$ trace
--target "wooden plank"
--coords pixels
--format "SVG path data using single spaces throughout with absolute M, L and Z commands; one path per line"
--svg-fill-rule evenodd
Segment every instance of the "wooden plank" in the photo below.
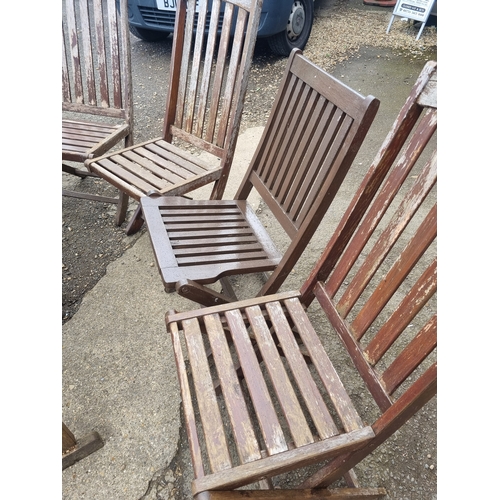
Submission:
M 83 84 L 80 59 L 80 52 L 78 34 L 74 6 L 74 0 L 68 0 L 66 4 L 67 26 L 70 45 L 73 79 L 74 77 L 74 101 L 77 103 L 84 103 Z
M 378 376 L 371 365 L 367 361 L 358 342 L 354 339 L 349 330 L 349 326 L 344 319 L 340 315 L 331 300 L 324 284 L 318 283 L 315 289 L 315 295 L 333 327 L 343 342 L 354 364 L 373 396 L 376 402 L 383 412 L 392 405 L 392 400 L 380 383 Z
M 236 488 L 245 484 L 249 484 L 262 477 L 279 474 L 328 459 L 341 454 L 360 448 L 375 436 L 370 426 L 364 428 L 314 443 L 282 453 L 263 458 L 259 461 L 241 465 L 232 469 L 225 470 L 215 474 L 193 481 L 193 494 L 203 491 Z
M 435 314 L 420 331 L 404 350 L 398 356 L 390 366 L 384 372 L 381 378 L 387 390 L 391 395 L 434 349 L 437 344 L 437 317 Z
M 190 319 L 182 322 L 186 344 L 188 350 L 192 376 L 196 394 L 196 398 L 205 437 L 205 441 L 212 472 L 223 470 L 231 467 L 231 460 L 225 435 L 223 421 L 220 412 L 212 380 L 199 324 L 197 319 Z
M 176 322 L 167 323 L 167 329 L 170 333 L 179 382 L 185 423 L 189 443 L 194 475 L 195 479 L 204 476 L 204 471 L 203 462 L 196 424 L 196 419 L 192 401 L 192 397 L 181 342 L 178 325 Z
M 345 428 L 349 432 L 360 428 L 364 425 L 349 397 L 347 392 L 331 361 L 326 353 L 303 308 L 298 299 L 294 298 L 285 300 L 285 304 L 288 311 L 298 329 L 302 341 L 309 353 L 319 375 Z
M 85 86 L 87 98 L 86 103 L 95 107 L 97 103 L 95 76 L 94 73 L 94 62 L 92 44 L 92 40 L 90 31 L 89 14 L 89 5 L 87 0 L 79 0 L 79 24 L 81 40 L 81 46 L 83 53 L 80 62 L 83 63 L 83 68 L 85 75 Z M 103 47 L 99 49 L 103 51 Z
M 293 374 L 295 383 L 298 387 L 316 427 L 317 432 L 322 439 L 330 437 L 339 433 L 320 392 L 310 372 L 295 338 L 292 332 L 286 316 L 279 302 L 267 302 L 266 307 L 280 346 L 284 353 L 288 363 L 289 368 Z
M 71 102 L 71 88 L 70 84 L 69 75 L 68 64 L 66 55 L 68 50 L 64 34 L 64 29 L 63 27 L 62 36 L 62 98 L 63 102 Z
M 244 463 L 260 459 L 261 455 L 259 446 L 253 428 L 237 374 L 233 363 L 223 328 L 218 314 L 210 314 L 203 318 L 215 363 L 217 367 L 217 371 L 227 410 L 229 415 L 238 452 L 241 462 Z
M 260 368 L 259 363 L 250 340 L 246 331 L 246 327 L 241 314 L 240 310 L 226 310 L 225 315 L 238 356 L 259 424 L 268 454 L 273 455 L 287 450 L 288 448 L 281 426 Z
M 94 10 L 95 30 L 97 53 L 98 72 L 99 76 L 100 90 L 100 106 L 105 108 L 110 106 L 110 99 L 108 83 L 108 76 L 107 63 L 105 33 L 104 26 L 102 0 L 94 0 Z M 123 106 L 114 104 L 116 108 L 120 108 Z
M 294 442 L 295 446 L 302 446 L 311 443 L 314 439 L 292 385 L 284 367 L 279 353 L 268 327 L 265 319 L 259 307 L 253 306 L 244 310 L 252 328 L 252 333 L 257 341 L 259 347 L 259 351 L 262 357 L 273 385 L 275 393 L 279 401 L 283 415 L 286 419 L 291 434 Z M 271 311 L 267 310 L 272 315 Z
M 111 75 L 113 91 L 113 104 L 115 108 L 121 108 L 122 106 L 121 73 L 121 57 L 119 49 L 119 38 L 117 16 L 116 9 L 112 2 L 108 1 L 107 3 L 108 7 L 108 35 L 110 43 Z
M 166 316 L 166 321 L 168 325 L 171 322 L 179 322 L 189 318 L 197 318 L 209 314 L 217 313 L 221 315 L 226 312 L 235 309 L 235 304 L 223 304 L 207 308 L 202 308 L 186 312 L 170 313 Z M 256 305 L 263 304 L 269 300 L 283 300 L 287 298 L 298 297 L 298 291 L 290 291 L 272 295 L 265 297 L 259 297 L 250 299 L 240 300 L 237 305 L 242 309 Z

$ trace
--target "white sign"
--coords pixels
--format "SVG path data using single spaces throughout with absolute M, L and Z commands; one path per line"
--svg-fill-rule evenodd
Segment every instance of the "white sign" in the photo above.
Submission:
M 417 36 L 418 41 L 436 0 L 398 0 L 393 12 L 389 25 L 386 32 L 388 34 L 395 16 L 411 19 L 422 23 L 420 30 Z

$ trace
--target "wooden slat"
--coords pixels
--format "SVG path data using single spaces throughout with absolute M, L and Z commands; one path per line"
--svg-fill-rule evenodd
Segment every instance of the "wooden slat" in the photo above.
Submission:
M 89 5 L 87 0 L 79 0 L 80 27 L 83 53 L 83 66 L 85 77 L 85 84 L 87 96 L 87 104 L 94 106 L 97 104 L 96 84 L 95 80 L 94 69 L 93 51 L 92 47 L 93 43 L 90 32 L 89 9 Z M 97 50 L 101 50 L 104 48 L 102 47 Z
M 259 461 L 241 465 L 237 467 L 193 481 L 193 491 L 195 495 L 201 491 L 235 488 L 252 482 L 269 474 L 279 474 L 283 473 L 357 449 L 361 447 L 375 436 L 370 426 L 364 428 L 317 442 L 291 450 L 285 454 L 281 453 L 263 458 Z
M 351 323 L 351 326 L 354 337 L 359 340 L 378 315 L 401 284 L 411 271 L 422 255 L 437 236 L 437 206 L 434 205 L 410 241 L 395 261 L 386 276 L 383 277 L 378 285 L 355 318 Z
M 179 329 L 177 323 L 167 323 L 168 330 L 170 331 L 180 388 L 185 420 L 193 467 L 194 477 L 196 478 L 203 477 L 205 473 L 204 471 L 203 462 L 197 429 L 195 412 L 192 403 L 192 398 L 189 381 L 182 349 L 182 345 L 179 333 Z
M 64 29 L 63 27 L 62 36 L 62 99 L 64 103 L 64 101 L 71 102 L 71 90 L 69 76 L 68 63 L 66 57 L 67 48 L 64 33 Z
M 266 447 L 267 452 L 272 455 L 282 452 L 288 449 L 285 438 L 264 379 L 260 369 L 258 361 L 250 340 L 246 331 L 246 327 L 240 311 L 236 310 L 231 310 L 224 313 L 231 332 L 232 339 L 236 348 L 247 386 L 250 394 Z
M 384 372 L 381 379 L 385 386 L 388 393 L 392 394 L 420 364 L 433 350 L 437 344 L 437 317 L 435 314 L 409 344 L 398 356 L 390 366 Z
M 251 326 L 253 335 L 257 341 L 260 353 L 266 366 L 269 375 L 273 384 L 274 390 L 280 404 L 283 416 L 286 418 L 295 446 L 302 446 L 310 443 L 314 441 L 313 436 L 310 430 L 300 404 L 284 367 L 277 349 L 268 327 L 259 307 L 254 306 L 244 310 Z
M 70 46 L 73 78 L 74 80 L 74 99 L 76 103 L 84 103 L 83 84 L 81 69 L 79 44 L 73 0 L 66 1 L 67 17 L 67 24 Z
M 116 10 L 112 4 L 113 2 L 108 1 L 108 35 L 110 39 L 111 59 L 111 67 L 113 90 L 113 99 L 114 107 L 119 108 L 123 106 L 122 101 L 121 80 L 120 76 L 121 70 L 121 58 L 119 50 L 119 36 Z
M 366 359 L 361 348 L 352 335 L 346 322 L 340 315 L 331 300 L 323 283 L 318 283 L 315 289 L 315 294 L 317 299 L 332 325 L 342 340 L 354 364 L 373 396 L 379 407 L 384 411 L 391 407 L 392 401 L 389 395 L 382 386 L 376 372 Z
M 333 365 L 325 351 L 304 310 L 297 298 L 285 300 L 285 304 L 290 315 L 299 332 L 301 339 L 308 351 L 319 375 L 328 392 L 331 399 L 344 426 L 347 431 L 351 431 L 363 427 L 363 423 L 351 401 Z
M 395 310 L 386 323 L 384 323 L 374 337 L 367 346 L 364 351 L 366 357 L 370 363 L 375 364 L 389 348 L 427 302 L 434 294 L 437 288 L 437 264 L 435 259 L 430 266 L 429 266 Z
M 342 316 L 345 318 L 363 291 L 369 281 L 404 229 L 420 206 L 421 203 L 435 184 L 437 176 L 437 152 L 434 152 L 431 159 L 427 163 L 410 191 L 406 194 L 404 199 L 401 203 L 388 224 L 374 245 L 368 257 L 366 258 L 337 304 L 337 308 Z
M 98 54 L 98 69 L 100 85 L 100 105 L 103 107 L 110 107 L 110 101 L 108 81 L 108 71 L 106 63 L 107 59 L 105 50 L 105 37 L 103 15 L 103 9 L 101 0 L 94 0 L 94 11 L 95 25 L 96 41 Z M 122 108 L 123 105 L 120 99 L 120 101 L 114 103 L 116 108 Z M 119 75 L 112 75 L 120 81 Z M 108 8 L 111 8 L 111 2 L 108 1 Z
M 204 316 L 203 320 L 206 328 L 218 374 L 228 413 L 230 418 L 236 445 L 241 462 L 244 463 L 259 459 L 261 457 L 260 450 L 253 428 L 245 401 L 235 368 L 233 364 L 231 356 L 219 315 L 214 314 Z
M 212 472 L 223 470 L 231 467 L 231 460 L 225 435 L 223 422 L 218 405 L 205 350 L 203 344 L 203 340 L 198 321 L 194 319 L 182 322 L 186 344 L 189 354 L 189 358 L 201 421 L 206 439 L 205 443 L 209 457 Z
M 283 351 L 288 363 L 289 368 L 293 374 L 295 383 L 298 387 L 316 427 L 317 432 L 322 439 L 335 435 L 339 433 L 320 392 L 316 384 L 313 379 L 295 338 L 291 330 L 286 316 L 279 302 L 267 302 L 266 307 L 280 346 Z

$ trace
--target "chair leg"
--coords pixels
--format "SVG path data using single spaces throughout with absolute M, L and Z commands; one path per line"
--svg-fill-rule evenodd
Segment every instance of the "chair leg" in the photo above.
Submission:
M 115 215 L 115 223 L 118 227 L 124 222 L 126 215 L 129 200 L 129 196 L 125 193 L 120 191 L 118 199 L 117 211 Z
M 233 302 L 230 298 L 209 288 L 190 280 L 182 280 L 176 284 L 176 292 L 180 295 L 203 306 L 210 306 Z
M 97 432 L 93 432 L 78 441 L 63 421 L 62 426 L 62 468 L 63 470 L 96 451 L 104 446 L 104 442 Z
M 142 207 L 138 206 L 133 215 L 125 231 L 126 235 L 130 236 L 130 235 L 134 234 L 140 230 L 144 223 L 144 220 L 142 216 Z

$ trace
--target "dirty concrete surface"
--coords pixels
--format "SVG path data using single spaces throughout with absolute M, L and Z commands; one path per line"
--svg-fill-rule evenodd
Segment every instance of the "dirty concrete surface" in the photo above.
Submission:
M 63 200 L 63 274 L 63 291 L 65 283 L 81 281 L 81 290 L 73 296 L 74 303 L 63 310 L 62 353 L 62 418 L 78 439 L 94 431 L 98 431 L 105 443 L 103 448 L 62 472 L 62 497 L 66 500 L 81 498 L 104 499 L 180 499 L 188 496 L 191 473 L 187 446 L 181 424 L 180 401 L 172 352 L 164 324 L 164 313 L 170 309 L 187 310 L 194 305 L 175 295 L 164 293 L 155 265 L 146 229 L 130 238 L 112 224 L 113 208 L 87 202 Z M 405 26 L 411 49 L 377 43 L 355 44 L 327 58 L 320 41 L 312 36 L 304 54 L 359 92 L 376 96 L 381 102 L 379 113 L 340 194 L 321 227 L 332 227 L 332 220 L 346 205 L 377 151 L 425 62 L 437 58 L 435 45 L 414 44 L 417 29 Z M 385 486 L 391 499 L 432 499 L 437 497 L 436 400 L 432 400 L 418 416 L 355 470 L 364 486 Z M 160 135 L 171 43 L 147 44 L 132 37 L 136 142 Z M 286 61 L 270 55 L 262 44 L 258 42 L 235 161 L 226 197 L 231 197 L 240 176 L 256 146 Z M 371 21 L 372 28 L 381 39 L 390 17 L 390 10 L 363 6 L 362 0 L 348 1 L 316 0 L 314 34 L 316 26 L 326 22 L 335 23 L 336 16 L 359 16 L 359 22 Z M 328 231 L 320 230 L 283 288 L 296 288 L 307 274 L 328 237 Z M 63 177 L 63 183 L 79 183 L 79 189 L 95 189 L 95 184 Z M 98 269 L 97 262 L 102 263 L 92 280 L 84 279 L 91 269 Z M 202 199 L 207 191 L 199 191 L 195 196 Z M 96 243 L 107 248 L 96 252 Z M 259 199 L 253 199 L 254 208 L 258 208 Z M 77 267 L 73 262 L 88 262 Z M 77 220 L 84 217 L 85 227 Z

